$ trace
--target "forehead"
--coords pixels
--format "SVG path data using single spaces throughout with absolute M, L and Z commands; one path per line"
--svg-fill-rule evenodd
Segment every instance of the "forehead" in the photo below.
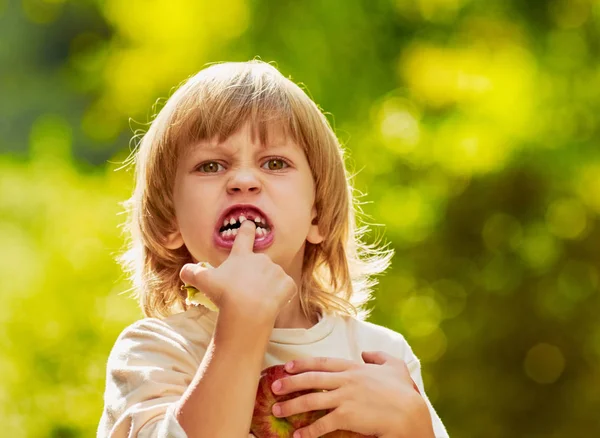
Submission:
M 303 150 L 291 136 L 280 126 L 273 126 L 263 130 L 257 128 L 249 129 L 247 124 L 226 138 L 220 138 L 217 134 L 211 139 L 200 139 L 194 142 L 187 147 L 184 154 L 189 155 L 203 152 L 214 152 L 219 151 L 234 154 L 239 151 L 244 144 L 250 144 L 255 149 L 260 152 L 275 149 L 286 149 L 291 152 L 302 152 Z

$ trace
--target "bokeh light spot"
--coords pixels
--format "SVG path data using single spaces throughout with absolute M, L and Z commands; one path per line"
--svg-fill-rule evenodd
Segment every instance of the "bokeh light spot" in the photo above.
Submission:
M 598 292 L 599 278 L 598 270 L 590 264 L 576 260 L 568 260 L 561 269 L 558 276 L 557 287 L 562 294 L 569 297 L 573 301 L 577 302 L 585 299 L 592 295 L 594 292 Z
M 447 338 L 443 330 L 436 326 L 431 332 L 423 336 L 411 337 L 411 345 L 422 362 L 435 362 L 443 356 L 447 348 Z
M 527 353 L 524 362 L 524 370 L 528 377 L 540 384 L 551 384 L 557 381 L 563 372 L 565 367 L 565 359 L 561 350 L 556 346 L 545 343 L 539 343 L 530 349 Z
M 433 205 L 417 190 L 411 187 L 396 186 L 396 187 L 386 192 L 383 197 L 377 203 L 378 213 L 390 227 L 394 231 L 398 233 L 406 240 L 412 242 L 416 242 L 421 241 L 428 236 L 432 229 L 435 221 L 435 211 Z
M 99 107 L 110 107 L 117 119 L 137 116 L 141 108 L 148 108 L 157 96 L 184 80 L 203 66 L 212 54 L 221 57 L 219 50 L 228 42 L 244 33 L 248 27 L 250 19 L 249 4 L 244 0 L 227 1 L 227 9 L 206 0 L 158 0 L 150 2 L 135 0 L 130 1 L 108 0 L 102 10 L 108 22 L 115 30 L 115 37 L 107 58 L 103 76 L 104 92 L 100 99 L 104 103 Z M 101 128 L 96 132 L 88 125 L 87 132 L 93 132 L 91 138 L 100 137 Z M 114 123 L 108 123 L 109 139 L 113 139 Z
M 400 305 L 401 313 L 400 315 L 403 325 L 411 336 L 420 337 L 430 335 L 438 327 L 442 317 L 442 313 L 439 305 L 433 297 L 418 295 L 410 297 Z
M 496 135 L 491 129 L 487 129 L 482 125 L 478 125 L 466 120 L 451 119 L 440 127 L 435 135 L 432 148 L 432 153 L 436 161 L 447 170 L 458 175 L 482 174 L 500 170 L 504 165 L 513 146 L 502 138 Z
M 552 202 L 547 211 L 546 218 L 548 229 L 556 236 L 565 239 L 577 239 L 583 237 L 585 231 L 587 226 L 587 213 L 585 208 L 578 199 L 570 198 L 562 198 Z
M 436 292 L 435 297 L 442 310 L 442 315 L 444 319 L 449 319 L 457 316 L 465 309 L 467 298 L 467 294 L 465 288 L 459 283 L 450 279 L 441 279 L 432 284 L 431 286 Z
M 535 293 L 535 304 L 537 312 L 545 318 L 548 318 L 561 321 L 565 321 L 572 317 L 576 309 L 575 305 L 576 303 L 569 294 L 569 292 L 558 288 L 556 279 L 549 276 L 541 279 L 536 285 L 534 289 Z
M 409 112 L 400 110 L 401 111 L 393 111 L 383 114 L 380 127 L 382 135 L 386 141 L 387 144 L 391 144 L 394 151 L 401 154 L 407 153 L 413 150 L 419 141 L 420 133 L 418 122 Z
M 555 0 L 549 3 L 549 12 L 551 17 L 558 26 L 566 29 L 579 27 L 585 23 L 590 15 L 591 9 L 590 0 Z
M 44 264 L 44 259 L 37 246 L 33 236 L 25 232 L 21 226 L 7 222 L 0 222 L 0 238 L 2 242 L 0 246 L 0 298 L 4 304 L 0 309 L 0 322 L 10 315 L 3 312 L 10 312 L 10 306 L 5 304 L 20 297 L 14 293 L 18 290 L 20 294 L 36 294 L 43 283 L 43 279 L 45 271 Z M 8 295 L 8 291 L 13 291 L 12 296 Z M 33 271 L 37 275 L 30 275 Z
M 520 265 L 514 261 L 514 257 L 506 257 L 502 255 L 496 255 L 488 261 L 482 270 L 480 280 L 484 288 L 489 291 L 498 294 L 508 294 L 514 291 L 520 282 L 522 275 L 522 269 Z
M 415 103 L 401 96 L 395 96 L 396 92 L 392 92 L 389 97 L 386 97 L 381 104 L 373 106 L 373 115 L 374 123 L 378 124 L 383 143 L 390 150 L 396 154 L 405 154 L 413 152 L 421 137 L 421 130 L 419 125 L 419 121 L 421 114 Z
M 538 223 L 527 226 L 524 232 L 522 243 L 517 250 L 529 267 L 540 272 L 544 271 L 551 267 L 556 261 L 560 254 L 561 249 L 558 243 L 554 237 L 548 233 L 547 227 L 541 224 Z
M 472 0 L 396 0 L 395 5 L 399 13 L 404 16 L 414 19 L 419 18 L 427 21 L 443 23 L 454 20 L 459 10 Z
M 600 215 L 600 163 L 596 162 L 591 163 L 582 164 L 576 178 L 575 187 L 578 195 L 583 202 L 590 208 Z
M 523 231 L 520 223 L 513 216 L 503 213 L 493 213 L 486 221 L 482 230 L 482 239 L 487 249 L 491 251 L 500 251 L 517 248 L 522 241 Z

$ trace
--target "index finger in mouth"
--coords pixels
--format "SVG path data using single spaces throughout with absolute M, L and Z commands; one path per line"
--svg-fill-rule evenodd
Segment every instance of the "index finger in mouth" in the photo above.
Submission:
M 250 220 L 246 220 L 242 222 L 235 239 L 231 251 L 232 254 L 241 254 L 246 253 L 253 252 L 253 247 L 255 239 L 255 234 L 256 224 Z

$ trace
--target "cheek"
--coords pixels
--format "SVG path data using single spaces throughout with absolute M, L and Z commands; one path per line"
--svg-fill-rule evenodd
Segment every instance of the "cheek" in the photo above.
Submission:
M 186 191 L 178 200 L 176 212 L 180 228 L 185 237 L 187 235 L 194 238 L 212 233 L 215 225 L 214 218 L 217 217 L 216 208 L 216 203 L 204 189 L 194 188 L 196 189 Z
M 311 216 L 313 204 L 313 200 L 312 193 L 303 192 L 291 197 L 288 196 L 287 208 L 282 213 L 285 218 L 284 225 L 287 231 L 293 234 L 300 234 L 305 235 L 309 230 L 311 223 Z

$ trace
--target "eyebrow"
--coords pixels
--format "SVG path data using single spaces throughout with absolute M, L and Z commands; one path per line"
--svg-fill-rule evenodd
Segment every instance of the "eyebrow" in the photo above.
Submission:
M 219 144 L 199 142 L 188 149 L 188 154 L 193 154 L 199 151 L 215 152 L 224 150 L 229 151 L 231 150 L 231 147 L 224 146 L 223 144 Z M 295 149 L 292 144 L 288 143 L 277 143 L 275 144 L 259 144 L 258 149 L 260 151 L 265 151 L 275 149 Z

